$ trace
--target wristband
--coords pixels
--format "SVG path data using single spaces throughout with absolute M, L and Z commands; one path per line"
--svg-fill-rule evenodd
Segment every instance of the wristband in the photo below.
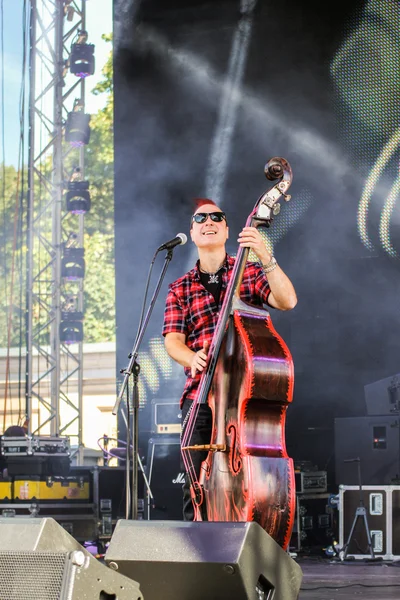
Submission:
M 265 273 L 268 273 L 274 270 L 277 266 L 277 262 L 275 258 L 275 257 L 272 256 L 270 261 L 266 264 L 262 264 L 262 267 Z

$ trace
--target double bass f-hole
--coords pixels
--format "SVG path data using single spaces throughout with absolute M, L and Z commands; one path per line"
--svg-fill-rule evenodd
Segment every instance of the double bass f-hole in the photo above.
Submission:
M 231 471 L 236 475 L 240 472 L 242 466 L 242 462 L 240 452 L 238 446 L 238 438 L 237 427 L 231 423 L 227 428 L 227 434 L 230 438 L 230 444 L 229 463 Z

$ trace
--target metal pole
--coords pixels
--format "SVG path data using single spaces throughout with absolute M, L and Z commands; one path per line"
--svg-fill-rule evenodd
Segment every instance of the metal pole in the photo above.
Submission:
M 85 90 L 84 82 L 65 70 L 69 44 L 78 29 L 82 29 L 85 17 L 85 0 L 74 0 L 72 13 L 64 12 L 67 7 L 63 0 L 30 0 L 30 58 L 29 146 L 27 237 L 26 344 L 27 348 L 26 369 L 26 406 L 29 419 L 29 433 L 47 433 L 49 427 L 51 435 L 69 434 L 81 447 L 82 443 L 83 345 L 78 343 L 78 351 L 60 342 L 60 327 L 64 298 L 69 292 L 68 284 L 61 279 L 63 240 L 66 236 L 64 224 L 70 220 L 63 200 L 66 159 L 72 148 L 65 148 L 63 140 L 63 120 L 71 108 L 69 104 L 71 93 L 77 89 L 83 102 Z M 79 242 L 83 247 L 83 217 L 71 216 L 72 228 L 78 232 Z M 78 311 L 83 309 L 83 281 L 75 293 Z M 84 169 L 83 149 L 74 160 Z M 77 391 L 77 398 L 70 395 L 72 384 Z M 33 423 L 32 419 L 37 414 L 39 419 Z M 37 361 L 32 358 L 36 351 Z
M 27 214 L 27 247 L 26 280 L 27 284 L 26 295 L 26 312 L 25 316 L 26 328 L 26 375 L 25 384 L 26 406 L 26 413 L 28 421 L 28 433 L 30 436 L 32 429 L 32 392 L 31 383 L 33 379 L 32 366 L 32 356 L 33 346 L 32 333 L 33 321 L 32 317 L 33 313 L 33 247 L 34 239 L 32 227 L 33 219 L 34 191 L 34 177 L 33 173 L 34 169 L 35 107 L 35 84 L 36 80 L 35 76 L 36 48 L 36 0 L 31 0 L 30 5 L 30 42 L 29 75 L 30 88 L 29 97 L 29 139 L 28 168 L 28 191 Z
M 82 420 L 83 411 L 83 342 L 80 342 L 78 350 L 78 360 L 81 367 L 78 371 L 78 436 L 79 458 L 79 464 L 83 464 L 83 418 Z M 80 247 L 84 247 L 84 214 L 79 214 L 79 229 L 78 238 Z M 84 279 L 82 279 L 79 285 L 78 308 L 79 311 L 84 312 Z M 81 95 L 80 99 L 82 103 L 82 111 L 85 112 L 85 78 L 81 79 L 80 89 Z M 84 147 L 81 147 L 79 159 L 80 163 L 79 164 L 82 175 L 82 179 L 84 179 L 85 163 L 84 158 Z M 82 4 L 81 21 L 81 28 L 86 31 L 86 5 L 84 1 Z
M 60 412 L 59 408 L 61 368 L 60 363 L 60 337 L 59 333 L 61 320 L 61 256 L 62 250 L 61 221 L 63 182 L 62 137 L 62 117 L 63 95 L 62 80 L 63 58 L 63 25 L 64 21 L 63 2 L 55 2 L 55 70 L 53 120 L 54 124 L 53 177 L 53 204 L 52 227 L 52 243 L 54 250 L 54 255 L 52 269 L 52 309 L 54 317 L 51 324 L 50 343 L 53 353 L 56 358 L 56 363 L 51 375 L 51 405 L 54 416 L 50 423 L 51 435 L 59 435 L 60 427 Z

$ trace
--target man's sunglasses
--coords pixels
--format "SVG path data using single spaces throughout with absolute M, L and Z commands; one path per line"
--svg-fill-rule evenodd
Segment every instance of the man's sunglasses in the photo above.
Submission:
M 222 222 L 222 220 L 226 220 L 226 216 L 224 212 L 220 211 L 216 212 L 204 213 L 201 212 L 197 213 L 192 216 L 192 222 L 201 223 L 207 222 L 206 221 L 209 216 L 213 222 Z

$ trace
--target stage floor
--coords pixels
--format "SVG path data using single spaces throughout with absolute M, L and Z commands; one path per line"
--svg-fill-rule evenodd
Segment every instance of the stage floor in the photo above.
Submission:
M 296 560 L 302 569 L 303 573 L 303 580 L 299 600 L 354 600 L 355 598 L 381 600 L 398 600 L 400 596 L 400 562 L 393 562 L 388 564 L 366 563 L 359 561 L 348 563 L 333 563 L 329 560 L 315 558 L 300 558 Z

